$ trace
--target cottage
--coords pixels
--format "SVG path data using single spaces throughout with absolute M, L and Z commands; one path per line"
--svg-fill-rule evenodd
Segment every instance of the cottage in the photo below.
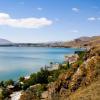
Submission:
M 79 56 L 77 54 L 73 54 L 75 55 L 65 56 L 65 60 L 64 58 L 65 62 L 69 62 L 70 64 L 76 62 L 78 60 Z

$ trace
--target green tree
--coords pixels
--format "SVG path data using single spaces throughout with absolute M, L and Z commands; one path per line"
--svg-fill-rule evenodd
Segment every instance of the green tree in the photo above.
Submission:
M 20 82 L 24 82 L 25 78 L 26 77 L 20 77 L 19 80 Z
M 6 86 L 10 85 L 14 85 L 14 81 L 10 79 L 10 80 L 5 81 L 4 84 Z
M 0 87 L 4 87 L 4 81 L 1 81 L 0 83 Z
M 41 68 L 41 71 L 37 73 L 36 80 L 37 83 L 41 83 L 41 84 L 45 83 L 49 83 L 48 82 L 49 71 L 45 68 L 46 69 Z

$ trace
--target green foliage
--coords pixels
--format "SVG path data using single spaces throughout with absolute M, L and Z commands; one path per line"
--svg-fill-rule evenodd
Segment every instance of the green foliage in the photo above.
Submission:
M 67 62 L 67 63 L 67 67 L 69 70 L 70 66 L 69 62 Z
M 75 51 L 75 54 L 78 54 L 79 58 L 82 59 L 83 59 L 84 55 L 85 57 L 86 51 Z
M 38 84 L 34 85 L 34 86 L 29 88 L 25 91 L 23 92 L 25 93 L 22 93 L 20 100 L 40 100 L 41 94 L 42 92 L 47 90 L 47 85 L 43 84 Z
M 60 73 L 60 70 L 52 70 L 54 71 L 50 71 L 50 76 L 48 78 L 48 82 L 55 82 L 53 81 L 57 80 L 58 77 Z
M 49 82 L 48 81 L 49 71 L 45 68 L 46 69 L 41 68 L 41 71 L 37 73 L 36 78 L 36 83 L 44 84 Z
M 53 63 L 54 62 L 50 62 L 50 67 L 52 67 Z
M 66 70 L 70 68 L 70 66 L 69 62 L 66 62 L 62 64 L 59 64 L 59 69 L 62 70 L 62 69 Z
M 44 84 L 37 86 L 35 92 L 38 97 L 40 97 L 42 92 L 45 91 L 46 91 L 46 85 Z
M 9 92 L 6 88 L 2 88 L 2 91 L 0 95 L 0 100 L 5 100 L 6 97 L 9 97 L 10 93 Z
M 5 81 L 4 84 L 5 87 L 9 85 L 14 85 L 14 81 L 10 79 L 10 80 Z
M 48 82 L 52 82 L 56 81 L 61 73 L 65 73 L 66 71 L 66 69 L 62 68 L 61 69 L 50 71 L 50 76 L 48 78 Z
M 57 80 L 59 75 L 62 73 L 66 72 L 71 66 L 69 63 L 70 62 L 64 62 L 63 64 L 59 64 L 59 68 L 60 69 L 56 70 L 49 71 L 50 75 L 48 78 L 48 82 L 53 82 Z
M 14 85 L 14 91 L 19 91 L 23 88 L 21 88 L 21 83 L 20 82 L 16 82 Z
M 23 80 L 23 78 L 20 78 L 21 81 L 23 81 L 22 87 L 23 90 L 26 90 L 29 86 L 34 85 L 39 83 L 42 84 L 47 84 L 48 82 L 49 71 L 45 68 L 43 69 L 42 67 L 41 70 L 39 72 L 31 74 L 29 79 L 25 80 L 26 79 Z
M 20 77 L 19 80 L 19 82 L 22 82 L 26 79 L 24 77 Z
M 32 73 L 30 76 L 30 84 L 36 84 L 37 82 L 37 74 L 36 73 Z
M 77 62 L 79 67 L 83 62 L 82 60 L 78 60 Z
M 25 83 L 21 86 L 22 91 L 23 90 L 26 90 L 29 86 L 28 82 L 27 82 Z
M 0 83 L 0 87 L 4 87 L 4 81 L 1 81 Z

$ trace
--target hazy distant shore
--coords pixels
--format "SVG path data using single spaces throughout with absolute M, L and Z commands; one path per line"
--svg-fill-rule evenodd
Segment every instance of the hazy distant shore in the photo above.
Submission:
M 56 47 L 61 48 L 87 48 L 87 49 L 91 48 L 91 46 L 99 45 L 100 41 L 99 37 L 100 39 L 100 36 L 94 36 L 92 37 L 82 37 L 75 39 L 72 41 L 58 41 L 54 42 L 56 41 L 52 42 L 48 42 L 34 43 L 20 43 L 6 42 L 8 40 L 1 42 L 0 43 L 0 47 L 53 47 L 58 48 Z
M 53 44 L 52 42 L 52 44 L 40 43 L 14 43 L 12 44 L 0 44 L 0 47 L 56 47 L 67 48 L 71 48 L 71 46 L 65 46 L 57 44 Z

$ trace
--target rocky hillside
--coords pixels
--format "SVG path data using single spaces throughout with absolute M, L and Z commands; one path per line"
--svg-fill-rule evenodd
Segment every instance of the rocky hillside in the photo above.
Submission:
M 59 77 L 57 81 L 56 81 L 52 84 L 51 85 L 48 90 L 50 95 L 51 94 L 52 94 L 52 98 L 56 98 L 55 97 L 56 92 L 59 96 L 60 100 L 100 100 L 100 93 L 99 89 L 100 91 L 100 86 L 99 81 L 100 83 L 100 77 L 99 79 L 100 75 L 100 48 L 96 47 L 94 48 L 93 48 L 85 54 L 83 58 L 84 60 L 82 64 L 78 65 L 77 62 L 73 63 L 70 69 L 65 72 L 67 73 L 62 73 Z M 49 94 L 49 98 L 51 98 L 50 96 Z M 95 98 L 94 96 L 95 94 Z
M 54 70 L 48 70 L 48 66 L 43 68 L 38 72 L 36 73 L 32 73 L 28 78 L 24 77 L 20 77 L 18 81 L 16 82 L 12 81 L 14 80 L 9 80 L 2 82 L 0 82 L 0 100 L 12 100 L 12 95 L 16 95 L 14 94 L 20 92 L 20 97 L 19 95 L 17 96 L 21 99 L 19 100 L 100 100 L 100 37 L 95 36 L 95 37 L 88 38 L 86 37 L 82 37 L 73 41 L 69 42 L 71 47 L 83 47 L 90 48 L 83 51 L 76 51 L 75 54 L 77 58 L 72 62 L 70 64 L 70 60 L 67 60 L 59 64 L 58 63 L 58 68 Z M 49 68 L 52 67 L 53 63 L 51 61 Z M 73 60 L 74 55 L 70 58 Z M 19 99 L 14 99 L 17 100 Z
M 42 87 L 43 92 L 39 92 L 40 94 L 38 99 L 49 100 L 100 100 L 100 44 L 94 46 L 95 41 L 94 36 L 89 43 L 92 43 L 92 48 L 87 51 L 83 53 L 78 53 L 79 59 L 75 62 L 69 65 L 71 66 L 69 67 L 61 73 L 59 74 L 58 78 L 54 81 L 44 85 L 46 85 L 46 87 L 44 91 Z M 35 94 L 38 89 L 41 90 L 40 88 L 42 84 L 38 84 L 30 87 L 22 93 L 20 100 L 37 100 L 36 98 L 37 95 Z M 95 37 L 97 42 L 99 37 Z M 51 77 L 53 76 L 48 76 Z
M 62 42 L 63 41 L 59 42 L 55 42 L 41 43 L 12 43 L 9 41 L 4 39 L 0 39 L 0 46 L 7 46 L 22 47 L 76 47 L 74 48 L 78 47 L 81 48 L 79 47 L 84 47 L 89 49 L 90 48 L 93 46 L 99 45 L 100 43 L 100 36 L 94 36 L 92 37 L 82 37 L 72 40 L 74 41 L 71 41 L 67 42 L 69 41 L 65 42 L 64 41 Z
M 74 40 L 69 42 L 65 42 L 63 45 L 66 47 L 86 47 L 90 48 L 92 46 L 99 45 L 100 43 L 100 36 L 95 36 L 91 37 L 84 37 L 78 38 Z

